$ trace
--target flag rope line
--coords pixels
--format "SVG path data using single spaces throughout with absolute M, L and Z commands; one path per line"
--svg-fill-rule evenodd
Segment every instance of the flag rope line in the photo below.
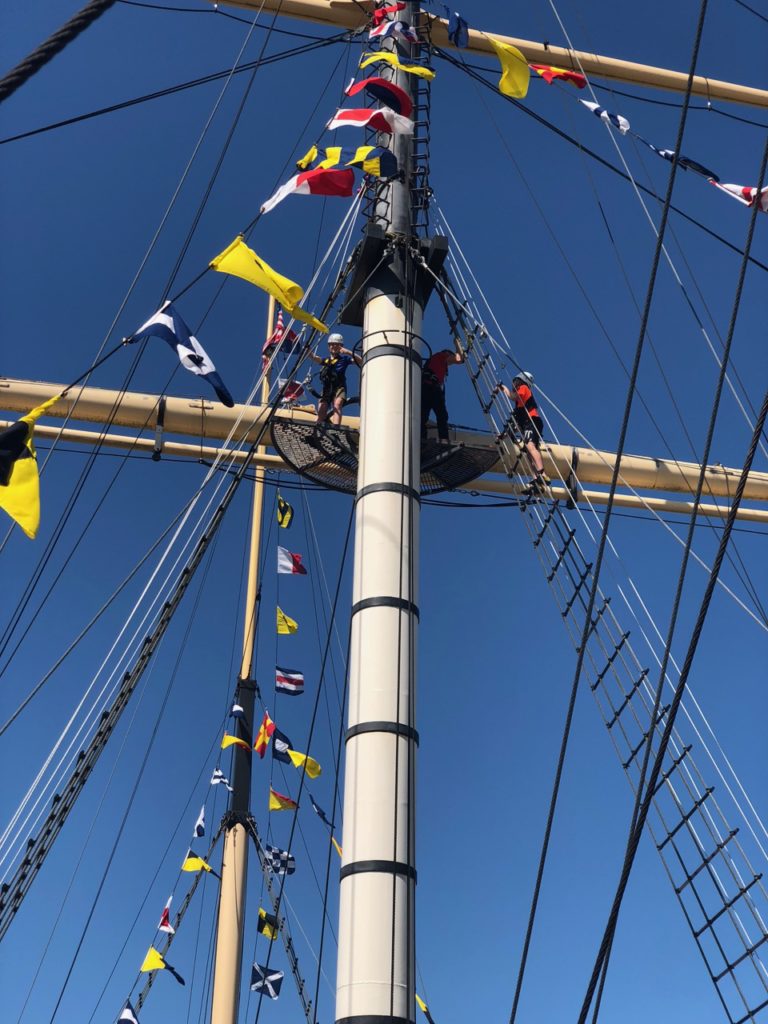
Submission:
M 324 684 L 327 660 L 331 642 L 331 631 L 329 628 L 319 675 L 317 691 L 314 702 L 306 744 L 306 754 L 310 754 L 313 734 L 319 703 L 320 692 Z M 354 514 L 354 505 L 351 510 L 344 540 L 343 549 L 332 609 L 330 617 L 332 624 L 335 620 L 349 545 Z M 295 802 L 297 806 L 293 813 L 287 848 L 291 850 L 298 819 L 298 812 L 306 780 L 306 760 L 300 771 L 299 787 Z M 279 914 L 283 891 L 288 875 L 282 876 L 278 897 L 276 914 Z M 259 993 L 255 1020 L 258 1024 L 263 1000 L 264 992 L 262 987 Z M 271 943 L 267 953 L 265 969 L 269 970 L 271 954 Z
M 741 302 L 758 207 L 756 202 L 751 213 L 744 254 L 739 271 L 720 373 L 717 382 L 702 457 L 702 468 L 700 473 L 664 646 L 664 652 L 651 719 L 656 720 L 661 704 L 667 667 L 674 638 L 693 537 L 693 523 L 703 493 L 706 463 L 710 455 L 732 343 Z M 613 904 L 582 1007 L 579 1024 L 585 1021 L 600 977 L 606 978 L 618 915 L 647 813 L 643 808 L 656 783 L 666 747 L 664 739 L 660 743 L 648 782 L 648 792 L 643 792 L 652 751 L 650 735 L 644 753 L 635 802 L 633 808 L 623 865 Z M 707 587 L 713 591 L 730 536 L 727 522 L 732 521 L 734 502 L 732 503 Z M 692 653 L 685 658 L 673 700 L 673 707 L 679 707 L 685 687 Z M 768 142 L 765 143 L 758 180 L 758 190 L 762 188 L 768 161 Z M 697 622 L 689 650 L 694 652 L 706 613 L 703 605 L 703 615 Z M 665 728 L 665 736 L 669 735 L 676 716 L 671 710 Z M 762 428 L 755 424 L 753 442 L 756 449 Z M 603 979 L 600 986 L 594 1020 L 596 1021 L 604 983 Z M 745 478 L 743 471 L 740 481 L 743 493 Z
M 204 757 L 202 766 L 190 790 L 185 804 L 177 820 L 167 844 L 154 871 L 152 878 L 147 886 L 141 903 L 127 932 L 121 948 L 103 985 L 93 1010 L 86 1024 L 92 1024 L 93 1020 L 97 1013 L 112 978 L 122 958 L 131 936 L 148 901 L 155 883 L 172 847 L 176 841 L 180 827 L 187 818 L 194 794 L 207 769 L 211 756 L 219 749 L 221 732 L 227 716 L 225 714 L 215 732 L 215 737 Z M 174 887 L 178 884 L 182 873 L 179 869 Z M 218 793 L 218 789 L 214 797 L 214 807 Z
M 613 173 L 631 182 L 631 177 L 614 164 L 567 133 L 530 108 L 513 98 L 499 93 L 496 85 L 439 47 L 432 47 L 436 54 L 482 84 L 504 100 L 512 104 L 518 110 L 552 131 L 561 138 L 584 152 Z M 694 225 L 738 255 L 743 255 L 743 251 L 719 234 L 673 204 L 671 208 L 676 214 Z M 648 187 L 638 183 L 637 188 L 642 192 L 661 203 L 665 202 L 661 196 Z M 750 262 L 764 271 L 768 272 L 768 265 L 751 255 Z
M 121 637 L 126 630 L 134 613 L 145 596 L 157 575 L 163 563 L 168 556 L 176 540 L 180 535 L 191 513 L 192 509 L 202 495 L 205 488 L 214 475 L 219 463 L 225 457 L 223 448 L 216 457 L 203 482 L 199 487 L 194 501 L 190 507 L 185 513 L 184 518 L 175 532 L 173 537 L 167 546 L 165 551 L 157 567 L 145 587 L 139 600 L 135 606 L 133 611 L 122 628 L 118 637 L 97 673 L 91 686 L 95 685 L 95 680 L 103 669 Z M 311 290 L 329 255 L 335 246 L 342 231 L 348 219 L 352 218 L 354 211 L 354 205 L 346 214 L 320 265 L 308 287 L 307 293 Z M 166 586 L 170 580 L 176 567 L 179 563 L 183 555 L 183 551 L 192 544 L 192 533 L 190 532 L 180 554 L 178 555 L 174 564 L 167 575 L 162 587 Z M 260 385 L 263 373 L 268 371 L 272 361 L 276 358 L 279 347 L 273 355 L 272 359 L 267 367 L 263 369 L 247 400 L 248 402 L 252 401 Z M 206 507 L 201 514 L 201 521 L 203 516 L 207 515 L 216 497 L 224 482 L 223 477 L 220 482 L 216 485 Z M 229 444 L 246 413 L 248 406 L 246 405 L 231 429 L 229 434 L 224 443 Z M 151 605 L 150 610 L 145 615 L 142 621 L 134 634 L 134 641 L 142 628 L 144 623 L 149 615 L 151 610 Z M 85 699 L 83 698 L 71 719 L 67 728 L 68 730 Z M 236 476 L 246 469 L 248 465 L 241 465 L 236 472 Z M 44 770 L 49 763 L 59 744 L 52 752 L 42 770 Z M 244 438 L 234 450 L 238 451 L 246 444 Z M 311 344 L 312 338 L 311 333 L 305 347 L 308 349 Z M 282 392 L 281 390 L 275 399 L 275 403 L 279 403 Z M 113 669 L 112 678 L 118 672 L 119 664 Z M 40 774 L 29 793 L 33 792 L 36 787 L 36 783 L 39 782 Z M 97 700 L 101 698 L 106 689 L 106 685 L 102 690 Z M 39 803 L 44 793 L 39 792 L 37 802 Z M 11 824 L 14 823 L 20 811 L 17 811 Z M 300 365 L 302 358 L 298 356 L 297 365 Z M 70 744 L 70 750 L 74 741 Z M 268 425 L 271 420 L 267 420 Z M 154 604 L 158 600 L 156 597 Z M 0 838 L 0 843 L 2 843 L 2 838 Z
M 675 281 L 682 293 L 688 308 L 712 353 L 720 369 L 720 359 L 715 350 L 708 333 L 691 299 L 666 245 L 662 245 L 662 252 Z M 654 233 L 658 236 L 658 230 L 641 194 L 639 186 L 630 169 L 613 129 L 609 124 L 605 124 L 606 131 L 627 175 L 640 205 Z M 750 429 L 753 425 L 729 377 L 726 374 L 726 380 L 735 400 Z M 549 0 L 549 4 L 567 40 L 569 47 L 573 50 L 572 43 L 553 0 Z M 594 101 L 597 99 L 588 78 L 587 83 Z M 763 448 L 763 453 L 768 457 L 768 449 Z M 577 58 L 581 72 L 585 72 Z M 681 153 L 679 146 L 674 152 Z M 739 250 L 743 255 L 744 250 Z M 637 133 L 633 133 L 638 139 Z M 755 196 L 759 197 L 759 191 Z

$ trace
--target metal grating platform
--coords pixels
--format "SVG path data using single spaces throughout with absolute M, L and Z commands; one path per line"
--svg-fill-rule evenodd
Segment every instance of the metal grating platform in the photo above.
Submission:
M 319 429 L 313 424 L 276 421 L 271 429 L 274 446 L 283 459 L 300 474 L 326 487 L 351 494 L 356 493 L 358 458 L 358 431 L 347 428 L 327 425 Z M 432 439 L 422 443 L 421 494 L 431 494 L 458 487 L 470 482 L 489 470 L 499 460 L 496 447 L 478 447 L 454 444 L 442 444 Z

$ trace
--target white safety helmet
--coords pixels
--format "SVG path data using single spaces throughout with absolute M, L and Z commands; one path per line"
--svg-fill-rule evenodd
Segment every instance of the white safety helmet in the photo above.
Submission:
M 533 385 L 534 381 L 534 377 L 530 372 L 526 371 L 521 371 L 515 375 L 514 380 L 520 380 L 529 385 Z
M 328 345 L 335 345 L 333 344 L 343 345 L 343 336 L 339 333 L 331 333 L 328 338 Z

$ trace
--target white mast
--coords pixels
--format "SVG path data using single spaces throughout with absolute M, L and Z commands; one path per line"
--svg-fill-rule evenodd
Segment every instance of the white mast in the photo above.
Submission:
M 398 243 L 372 279 L 365 293 L 359 468 L 358 472 L 344 800 L 343 858 L 341 871 L 336 1024 L 377 1024 L 413 1021 L 415 1005 L 415 837 L 414 833 L 416 644 L 418 624 L 418 555 L 420 456 L 421 307 L 408 293 L 406 249 Z M 407 243 L 411 237 L 410 182 L 410 139 L 394 135 L 392 144 L 405 180 L 390 184 L 375 214 L 391 238 Z M 413 25 L 417 5 L 410 2 L 399 16 Z M 410 93 L 409 76 L 398 72 L 394 81 Z

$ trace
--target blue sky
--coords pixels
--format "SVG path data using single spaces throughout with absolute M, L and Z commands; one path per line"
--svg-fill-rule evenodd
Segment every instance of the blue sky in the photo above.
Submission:
M 423 510 L 419 697 L 418 961 L 436 1024 L 507 1017 L 575 657 L 516 510 L 426 506 Z M 47 942 L 51 942 L 22 1020 L 48 1022 L 158 719 L 157 738 L 56 1020 L 113 1020 L 144 956 L 204 798 L 210 823 L 222 812 L 222 795 L 206 789 L 238 659 L 243 539 L 250 499 L 243 489 L 224 524 L 205 580 L 192 586 L 140 695 L 135 697 L 6 940 L 17 954 L 3 987 L 7 1020 L 18 1020 Z M 432 181 L 436 196 L 521 363 L 535 373 L 550 431 L 566 444 L 580 441 L 551 406 L 555 404 L 598 449 L 616 446 L 627 380 L 583 295 L 586 291 L 623 360 L 630 363 L 639 331 L 636 302 L 643 301 L 655 240 L 631 187 L 441 61 L 432 94 Z M 2 331 L 5 375 L 64 383 L 89 366 L 129 288 L 222 86 L 213 84 L 3 146 Z M 588 691 L 581 693 L 519 1019 L 532 1023 L 572 1018 L 580 1003 L 620 864 L 631 796 Z M 55 587 L 4 677 L 3 721 L 177 513 L 204 477 L 201 466 L 100 457 L 36 593 Z M 230 67 L 248 27 L 210 13 L 169 13 L 118 4 L 0 108 L 0 138 Z M 312 143 L 355 67 L 358 44 L 331 48 L 259 70 L 234 140 L 177 278 L 185 285 L 253 218 L 289 159 Z M 604 1005 L 603 1020 L 720 1022 L 724 1016 L 653 847 L 645 841 L 625 900 Z M 268 539 L 263 604 L 268 625 L 258 649 L 258 677 L 269 680 L 275 660 L 306 669 L 307 696 L 274 713 L 298 747 L 307 733 L 321 656 L 324 599 L 313 527 L 331 592 L 339 572 L 349 497 L 290 491 L 297 515 L 288 546 L 305 554 L 311 578 L 275 580 L 275 528 Z M 763 820 L 766 816 L 765 632 L 721 591 L 714 601 L 690 682 Z M 138 583 L 127 591 L 1 742 L 7 785 L 0 802 L 3 827 L 58 735 L 138 594 Z M 558 10 L 580 49 L 687 70 L 698 4 L 563 3 Z M 717 368 L 669 270 L 662 266 L 648 329 L 696 449 L 703 443 Z M 249 77 L 241 74 L 228 90 L 171 214 L 113 332 L 112 345 L 155 311 Z M 305 285 L 346 210 L 345 201 L 291 197 L 260 222 L 250 242 L 275 267 Z M 262 294 L 238 281 L 228 284 L 199 335 L 238 402 L 245 398 L 258 365 L 266 304 Z M 664 632 L 679 568 L 680 548 L 659 522 L 617 516 L 611 532 L 624 564 L 605 579 L 607 590 L 631 577 Z M 190 909 L 169 959 L 188 980 L 184 990 L 160 976 L 140 1020 L 200 1020 L 216 885 L 210 878 Z M 768 25 L 731 0 L 710 3 L 699 64 L 700 74 L 764 87 Z M 670 251 L 703 320 L 726 334 L 739 258 L 692 225 L 672 217 Z M 765 132 L 706 109 L 689 116 L 683 150 L 734 183 L 755 184 Z M 85 462 L 85 455 L 57 451 L 43 475 L 44 523 L 36 545 L 15 532 L 1 554 L 6 608 L 10 616 Z M 694 458 L 649 349 L 641 367 L 640 388 L 652 415 L 636 404 L 626 450 L 664 457 Z M 732 356 L 750 402 L 759 406 L 767 379 L 764 270 L 748 274 Z M 613 162 L 617 157 L 602 124 L 578 106 L 575 90 L 533 82 L 525 104 Z M 746 236 L 748 211 L 689 173 L 678 175 L 674 203 L 741 248 Z M 68 0 L 5 11 L 1 63 L 9 68 L 79 8 Z M 546 0 L 513 10 L 479 0 L 462 12 L 474 27 L 560 44 L 560 31 Z M 335 649 L 314 752 L 326 769 L 311 791 L 329 809 L 342 669 Z M 636 131 L 662 148 L 674 146 L 679 110 L 600 92 L 601 102 L 628 117 Z M 301 840 L 298 871 L 287 892 L 301 927 L 317 942 L 321 903 Z M 727 394 L 715 437 L 713 461 L 740 466 L 751 431 Z M 174 369 L 169 351 L 159 343 L 144 356 L 130 387 L 157 394 Z M 455 423 L 485 426 L 468 380 L 456 369 L 448 380 L 448 407 Z M 669 165 L 625 138 L 621 149 L 637 179 L 663 193 Z M 759 590 L 766 577 L 765 532 L 751 527 L 736 536 L 738 550 Z M 324 875 L 327 844 L 322 824 L 303 806 L 299 819 L 319 879 Z M 683 655 L 705 577 L 692 567 L 674 653 Z M 220 284 L 209 273 L 179 304 L 188 322 L 196 325 Z M 269 622 L 276 601 L 301 624 L 300 634 L 277 644 Z M 277 1023 L 295 1019 L 300 1009 L 288 978 L 280 1001 L 261 1010 Z M 130 353 L 122 352 L 96 373 L 94 384 L 117 388 L 127 372 Z M 424 325 L 433 349 L 451 340 L 434 299 Z M 268 762 L 255 770 L 253 808 L 264 832 Z M 294 936 L 306 979 L 314 989 L 313 956 L 294 923 Z M 200 398 L 196 380 L 176 373 L 168 393 Z M 697 530 L 696 551 L 709 560 L 717 542 L 711 530 Z M 764 216 L 757 226 L 753 255 L 768 263 Z M 339 66 L 307 132 L 300 131 L 339 58 Z M 319 1019 L 332 1020 L 332 995 L 322 983 Z M 722 576 L 743 601 L 751 600 L 728 564 Z M 265 33 L 256 30 L 243 58 L 256 59 Z M 765 110 L 721 108 L 766 123 Z M 249 894 L 255 916 L 260 882 L 252 871 Z M 679 97 L 626 88 L 639 97 L 677 101 Z M 299 41 L 272 35 L 267 53 Z M 326 971 L 333 984 L 335 946 L 329 938 Z M 278 27 L 315 34 L 314 27 L 280 20 Z M 273 838 L 286 841 L 287 824 L 277 820 Z M 342 606 L 350 590 L 349 563 L 342 582 Z M 580 288 L 553 240 L 568 254 Z M 242 1020 L 256 1013 L 243 999 Z

